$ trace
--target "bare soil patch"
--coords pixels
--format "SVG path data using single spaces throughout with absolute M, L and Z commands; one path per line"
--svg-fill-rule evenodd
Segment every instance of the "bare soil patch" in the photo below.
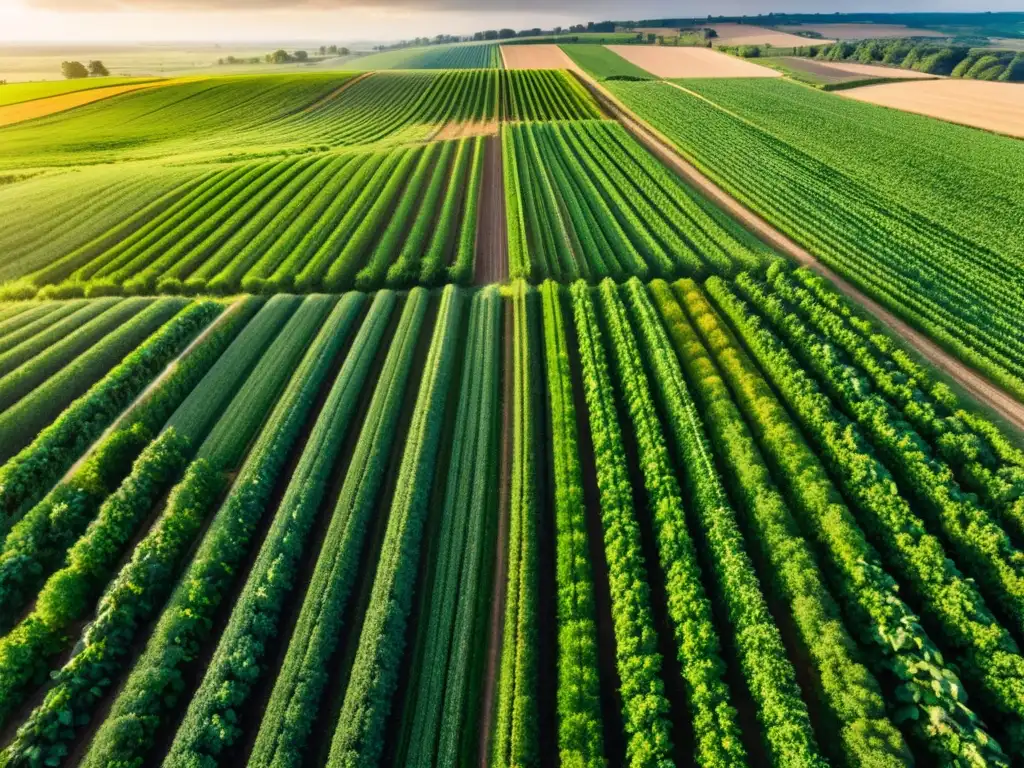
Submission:
M 807 266 L 831 282 L 836 289 L 858 304 L 937 369 L 951 378 L 973 398 L 1017 429 L 1024 429 L 1024 405 L 988 379 L 957 359 L 925 335 L 866 295 L 858 288 L 818 261 L 815 256 L 722 190 L 676 151 L 671 142 L 662 134 L 641 120 L 598 83 L 584 73 L 577 76 L 607 111 L 625 127 L 637 140 L 675 172 L 770 246 L 794 259 L 800 265 Z M 903 88 L 955 84 L 995 85 L 1024 90 L 1024 86 L 974 81 L 939 80 L 934 81 L 873 86 L 845 91 L 849 93 L 898 87 Z
M 534 45 L 518 45 L 504 46 L 500 48 L 506 69 L 561 69 L 578 70 L 578 66 L 558 45 L 550 44 L 538 44 Z
M 955 79 L 939 79 L 926 81 L 893 83 L 852 88 L 842 92 L 843 96 L 874 104 L 903 110 L 1024 139 L 1024 85 L 1019 84 Z
M 836 71 L 851 74 L 861 79 L 865 77 L 892 78 L 899 78 L 909 80 L 933 80 L 938 78 L 939 76 L 908 69 L 878 65 L 870 65 L 851 62 L 825 62 L 811 61 L 804 59 L 803 61 L 814 64 L 826 71 Z M 801 59 L 795 57 L 787 59 L 788 62 L 801 61 Z
M 608 48 L 631 63 L 659 77 L 670 78 L 725 78 L 758 77 L 782 77 L 780 72 L 706 48 L 621 45 L 609 45 Z
M 114 96 L 146 88 L 158 87 L 172 81 L 155 81 L 153 82 L 91 89 L 0 107 L 0 127 L 28 120 L 40 118 Z
M 811 39 L 775 29 L 771 29 L 754 25 L 733 23 L 722 23 L 718 24 L 703 25 L 715 30 L 718 36 L 711 41 L 713 45 L 760 45 L 769 44 L 775 47 L 788 48 L 834 42 L 834 40 L 820 39 Z
M 903 25 L 893 25 L 862 23 L 842 23 L 838 24 L 818 24 L 780 25 L 777 29 L 795 32 L 815 32 L 826 38 L 831 38 L 835 40 L 852 40 L 909 37 L 928 37 L 943 38 L 949 36 L 945 33 L 935 31 L 908 27 Z M 802 38 L 806 46 L 808 38 Z M 810 42 L 824 42 L 824 40 Z
M 482 285 L 506 281 L 508 277 L 508 250 L 501 141 L 499 136 L 486 139 L 481 197 L 478 213 L 478 223 L 474 275 L 474 282 Z
M 479 136 L 496 136 L 500 128 L 497 120 L 492 121 L 468 122 L 449 122 L 443 125 L 432 140 L 448 140 Z

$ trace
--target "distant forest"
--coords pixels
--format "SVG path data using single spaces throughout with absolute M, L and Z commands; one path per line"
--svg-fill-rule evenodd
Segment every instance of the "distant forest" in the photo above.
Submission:
M 842 41 L 829 45 L 813 47 L 808 52 L 819 60 L 836 61 L 850 61 L 867 64 L 879 63 L 931 74 L 970 79 L 1011 82 L 1024 82 L 1024 52 L 978 49 L 942 42 L 905 39 L 869 40 L 857 42 Z
M 867 23 L 900 25 L 946 32 L 957 37 L 979 37 L 988 36 L 1014 38 L 1024 38 L 1024 12 L 1003 12 L 999 13 L 889 13 L 781 14 L 772 13 L 754 16 L 714 16 L 614 22 L 622 26 L 653 27 L 681 27 L 711 23 L 745 23 L 767 26 L 810 24 Z

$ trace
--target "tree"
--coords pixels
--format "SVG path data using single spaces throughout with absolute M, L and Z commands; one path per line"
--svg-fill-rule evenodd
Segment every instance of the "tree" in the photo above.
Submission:
M 279 49 L 268 56 L 271 63 L 277 64 L 286 63 L 292 60 L 290 56 L 284 49 Z
M 300 62 L 304 62 L 308 61 L 308 54 L 305 50 L 300 50 L 295 52 L 294 56 L 294 60 Z
M 326 55 L 327 50 L 326 46 L 322 45 L 319 48 L 319 52 L 320 56 L 322 56 Z
M 85 78 L 89 76 L 89 71 L 81 62 L 73 61 L 63 61 L 61 67 L 63 76 L 67 79 L 74 79 Z
M 338 54 L 338 46 L 336 45 L 332 45 L 328 47 L 327 52 L 331 54 Z
M 350 54 L 350 50 L 346 47 L 342 47 L 336 50 L 337 53 L 342 56 L 347 56 Z
M 88 67 L 90 76 L 101 77 L 109 76 L 109 71 L 100 60 L 90 60 Z
M 498 39 L 508 39 L 516 37 L 516 31 L 505 27 L 498 32 Z

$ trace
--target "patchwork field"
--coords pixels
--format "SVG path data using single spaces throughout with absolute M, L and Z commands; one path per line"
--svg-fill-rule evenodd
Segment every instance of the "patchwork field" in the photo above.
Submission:
M 907 111 L 1000 133 L 1024 138 L 1024 84 L 947 79 L 923 83 L 895 83 L 851 89 L 843 92 L 844 96 L 868 103 Z
M 671 78 L 761 78 L 780 77 L 782 73 L 707 48 L 624 45 L 612 45 L 609 49 L 629 62 L 658 77 Z
M 713 23 L 706 25 L 716 31 L 717 37 L 712 39 L 712 45 L 763 45 L 767 44 L 777 48 L 788 48 L 806 46 L 815 42 L 834 42 L 834 40 L 820 40 L 810 41 L 806 38 L 783 31 L 748 24 L 728 23 Z
M 38 98 L 0 107 L 0 126 L 31 120 L 72 109 L 104 99 L 136 91 L 142 89 L 162 86 L 166 81 L 152 81 L 140 84 L 128 84 L 99 88 L 85 89 L 46 98 Z
M 375 54 L 371 70 L 166 81 L 0 129 L 0 765 L 4 768 L 493 767 L 910 768 L 916 765 L 1014 768 L 1024 745 L 1024 144 L 1015 139 L 842 97 L 784 79 L 776 71 L 706 48 L 527 43 L 440 45 Z
M 140 84 L 155 81 L 151 78 L 109 77 L 57 81 L 51 80 L 47 81 L 23 83 L 8 83 L 0 89 L 0 107 L 40 99 L 64 95 L 70 93 L 98 89 L 107 89 L 117 86 Z
M 837 24 L 816 24 L 780 25 L 778 29 L 793 32 L 807 31 L 819 33 L 822 37 L 834 40 L 850 40 L 919 37 L 930 37 L 941 38 L 950 36 L 945 33 L 938 31 L 908 27 L 904 25 L 866 24 L 849 23 Z

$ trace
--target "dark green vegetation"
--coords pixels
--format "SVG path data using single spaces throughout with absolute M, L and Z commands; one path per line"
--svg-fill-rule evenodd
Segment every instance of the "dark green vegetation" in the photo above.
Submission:
M 503 128 L 510 276 L 539 280 L 549 277 L 562 280 L 640 277 L 721 274 L 757 267 L 766 262 L 770 251 L 701 198 L 644 150 L 623 128 L 610 122 L 580 121 L 545 124 L 531 123 Z
M 678 281 L 491 287 L 239 299 L 227 305 L 164 298 L 147 306 L 171 308 L 163 324 L 1 469 L 7 533 L 0 550 L 0 719 L 7 729 L 2 765 L 300 765 L 532 765 L 555 749 L 566 764 L 833 765 L 897 766 L 979 760 L 999 767 L 1024 743 L 1024 660 L 1015 639 L 1023 627 L 1024 456 L 991 421 L 963 409 L 956 396 L 814 274 L 775 263 L 765 271 Z M 0 307 L 0 341 L 52 315 L 56 321 L 112 299 Z M 91 430 L 75 442 L 73 422 Z
M 1024 143 L 895 110 L 882 110 L 781 81 L 684 81 L 686 91 L 664 84 L 609 83 L 617 96 L 676 143 L 682 153 L 719 184 L 842 275 L 968 363 L 1020 396 L 1024 396 L 1024 315 L 1019 311 L 1024 270 L 1024 234 L 1018 213 L 1024 209 Z
M 837 62 L 848 61 L 866 64 L 882 64 L 925 73 L 959 78 L 1007 82 L 1024 81 L 1024 52 L 994 50 L 940 42 L 905 39 L 888 40 L 868 40 L 857 42 L 843 41 L 810 49 L 808 53 L 817 59 Z

